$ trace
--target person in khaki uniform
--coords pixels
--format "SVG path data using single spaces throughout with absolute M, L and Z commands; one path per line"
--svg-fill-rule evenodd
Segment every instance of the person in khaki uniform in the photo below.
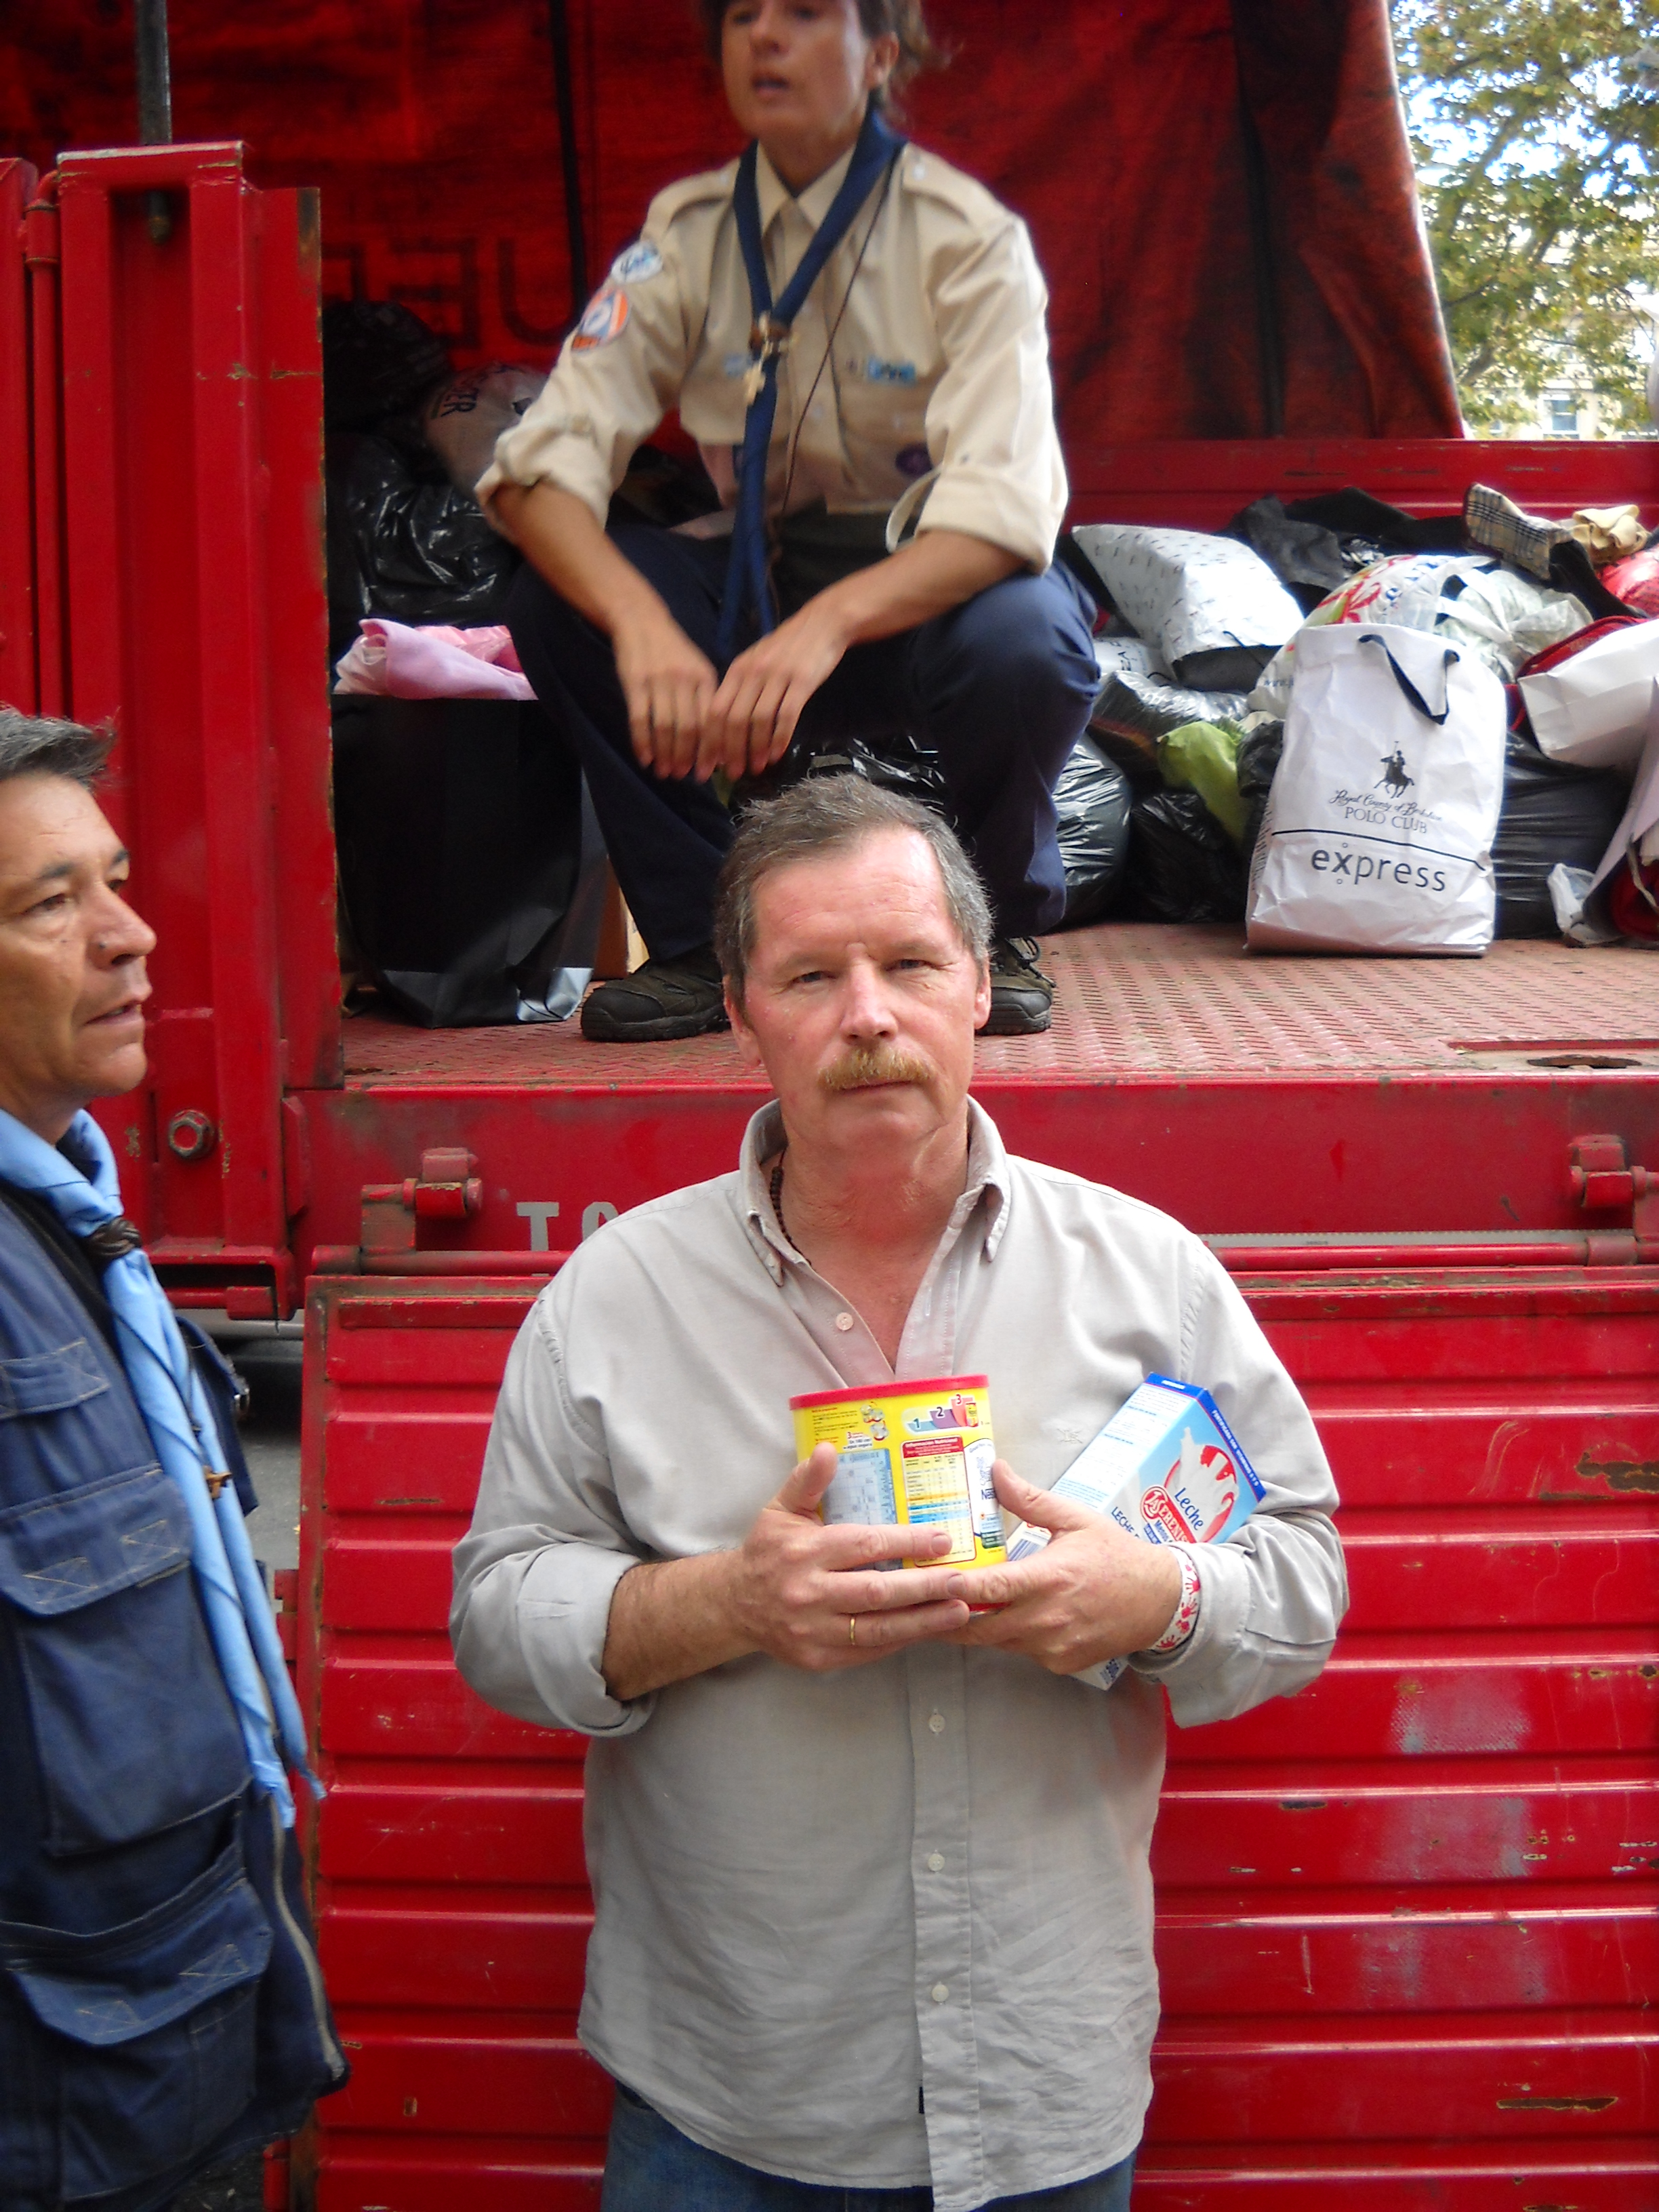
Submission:
M 478 496 L 527 557 L 507 612 L 522 663 L 547 711 L 582 762 L 621 885 L 651 954 L 644 968 L 590 994 L 583 1031 L 605 1040 L 671 1038 L 726 1026 L 710 942 L 714 885 L 732 828 L 710 778 L 760 775 L 790 750 L 908 735 L 937 755 L 956 819 L 990 893 L 994 928 L 989 1032 L 1024 1034 L 1048 1027 L 1052 988 L 1036 966 L 1035 933 L 1060 919 L 1065 895 L 1051 793 L 1098 688 L 1087 595 L 1050 559 L 1067 501 L 1048 365 L 1044 286 L 1024 225 L 974 180 L 890 132 L 882 112 L 890 88 L 933 56 L 917 0 L 702 0 L 732 112 L 756 143 L 742 161 L 668 187 L 573 331 L 541 397 L 500 443 Z M 684 531 L 605 526 L 609 502 L 636 448 L 672 408 L 700 447 L 723 510 Z

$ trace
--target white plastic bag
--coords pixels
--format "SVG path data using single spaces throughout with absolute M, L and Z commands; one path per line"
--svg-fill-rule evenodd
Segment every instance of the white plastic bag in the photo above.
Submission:
M 1250 698 L 1251 708 L 1285 714 L 1301 638 L 1307 629 L 1337 623 L 1405 626 L 1437 632 L 1450 644 L 1470 647 L 1507 682 L 1527 659 L 1584 629 L 1592 617 L 1577 597 L 1553 590 L 1487 554 L 1426 553 L 1387 556 L 1329 593 L 1307 618 L 1307 623 L 1265 669 Z
M 1103 524 L 1078 528 L 1073 537 L 1119 611 L 1141 637 L 1154 643 L 1164 665 L 1181 684 L 1200 690 L 1239 690 L 1255 680 L 1267 656 L 1291 637 L 1303 619 L 1300 606 L 1255 550 L 1234 539 L 1189 531 Z
M 1480 955 L 1493 936 L 1496 893 L 1491 850 L 1502 805 L 1505 717 L 1503 684 L 1476 653 L 1414 628 L 1340 625 L 1302 633 L 1283 748 L 1252 862 L 1247 934 L 1252 949 Z
M 516 426 L 548 380 L 544 373 L 498 361 L 449 379 L 430 398 L 423 411 L 422 423 L 428 440 L 459 489 L 471 492 L 491 463 L 497 438 Z
M 1643 750 L 1655 678 L 1659 677 L 1659 617 L 1613 630 L 1550 669 L 1520 678 L 1520 688 L 1539 747 L 1549 757 L 1582 767 L 1633 766 Z

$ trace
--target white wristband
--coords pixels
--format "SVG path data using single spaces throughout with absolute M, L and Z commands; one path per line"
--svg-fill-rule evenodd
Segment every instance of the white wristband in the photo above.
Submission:
M 1166 1654 L 1181 1647 L 1188 1639 L 1197 1625 L 1201 1602 L 1201 1583 L 1189 1547 L 1176 1547 L 1176 1554 L 1182 1577 L 1182 1589 L 1176 1607 L 1164 1632 L 1147 1648 L 1154 1653 Z

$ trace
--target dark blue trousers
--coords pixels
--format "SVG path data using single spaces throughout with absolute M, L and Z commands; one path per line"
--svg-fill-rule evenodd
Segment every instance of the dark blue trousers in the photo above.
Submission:
M 957 824 L 986 884 L 999 935 L 1034 934 L 1060 921 L 1065 890 L 1051 791 L 1085 723 L 1099 684 L 1091 634 L 1093 610 L 1079 586 L 1058 565 L 1042 576 L 1016 574 L 916 629 L 851 649 L 803 713 L 795 741 L 811 747 L 908 733 L 939 758 Z M 623 896 L 653 956 L 668 959 L 709 941 L 714 883 L 732 833 L 728 816 L 710 786 L 641 771 L 631 753 L 627 714 L 609 641 L 526 565 L 513 585 L 506 617 L 524 669 L 545 710 L 580 761 Z M 685 634 L 713 660 L 729 546 L 641 525 L 614 530 L 613 541 L 662 597 Z

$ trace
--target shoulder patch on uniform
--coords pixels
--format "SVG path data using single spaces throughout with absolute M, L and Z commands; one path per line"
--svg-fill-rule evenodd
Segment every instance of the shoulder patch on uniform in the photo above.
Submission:
M 659 273 L 664 265 L 662 254 L 657 246 L 648 240 L 642 239 L 623 249 L 613 262 L 609 273 L 611 281 L 619 285 L 646 281 Z
M 608 343 L 619 337 L 629 321 L 629 299 L 625 289 L 607 288 L 594 297 L 578 324 L 570 341 L 572 352 L 593 349 Z

